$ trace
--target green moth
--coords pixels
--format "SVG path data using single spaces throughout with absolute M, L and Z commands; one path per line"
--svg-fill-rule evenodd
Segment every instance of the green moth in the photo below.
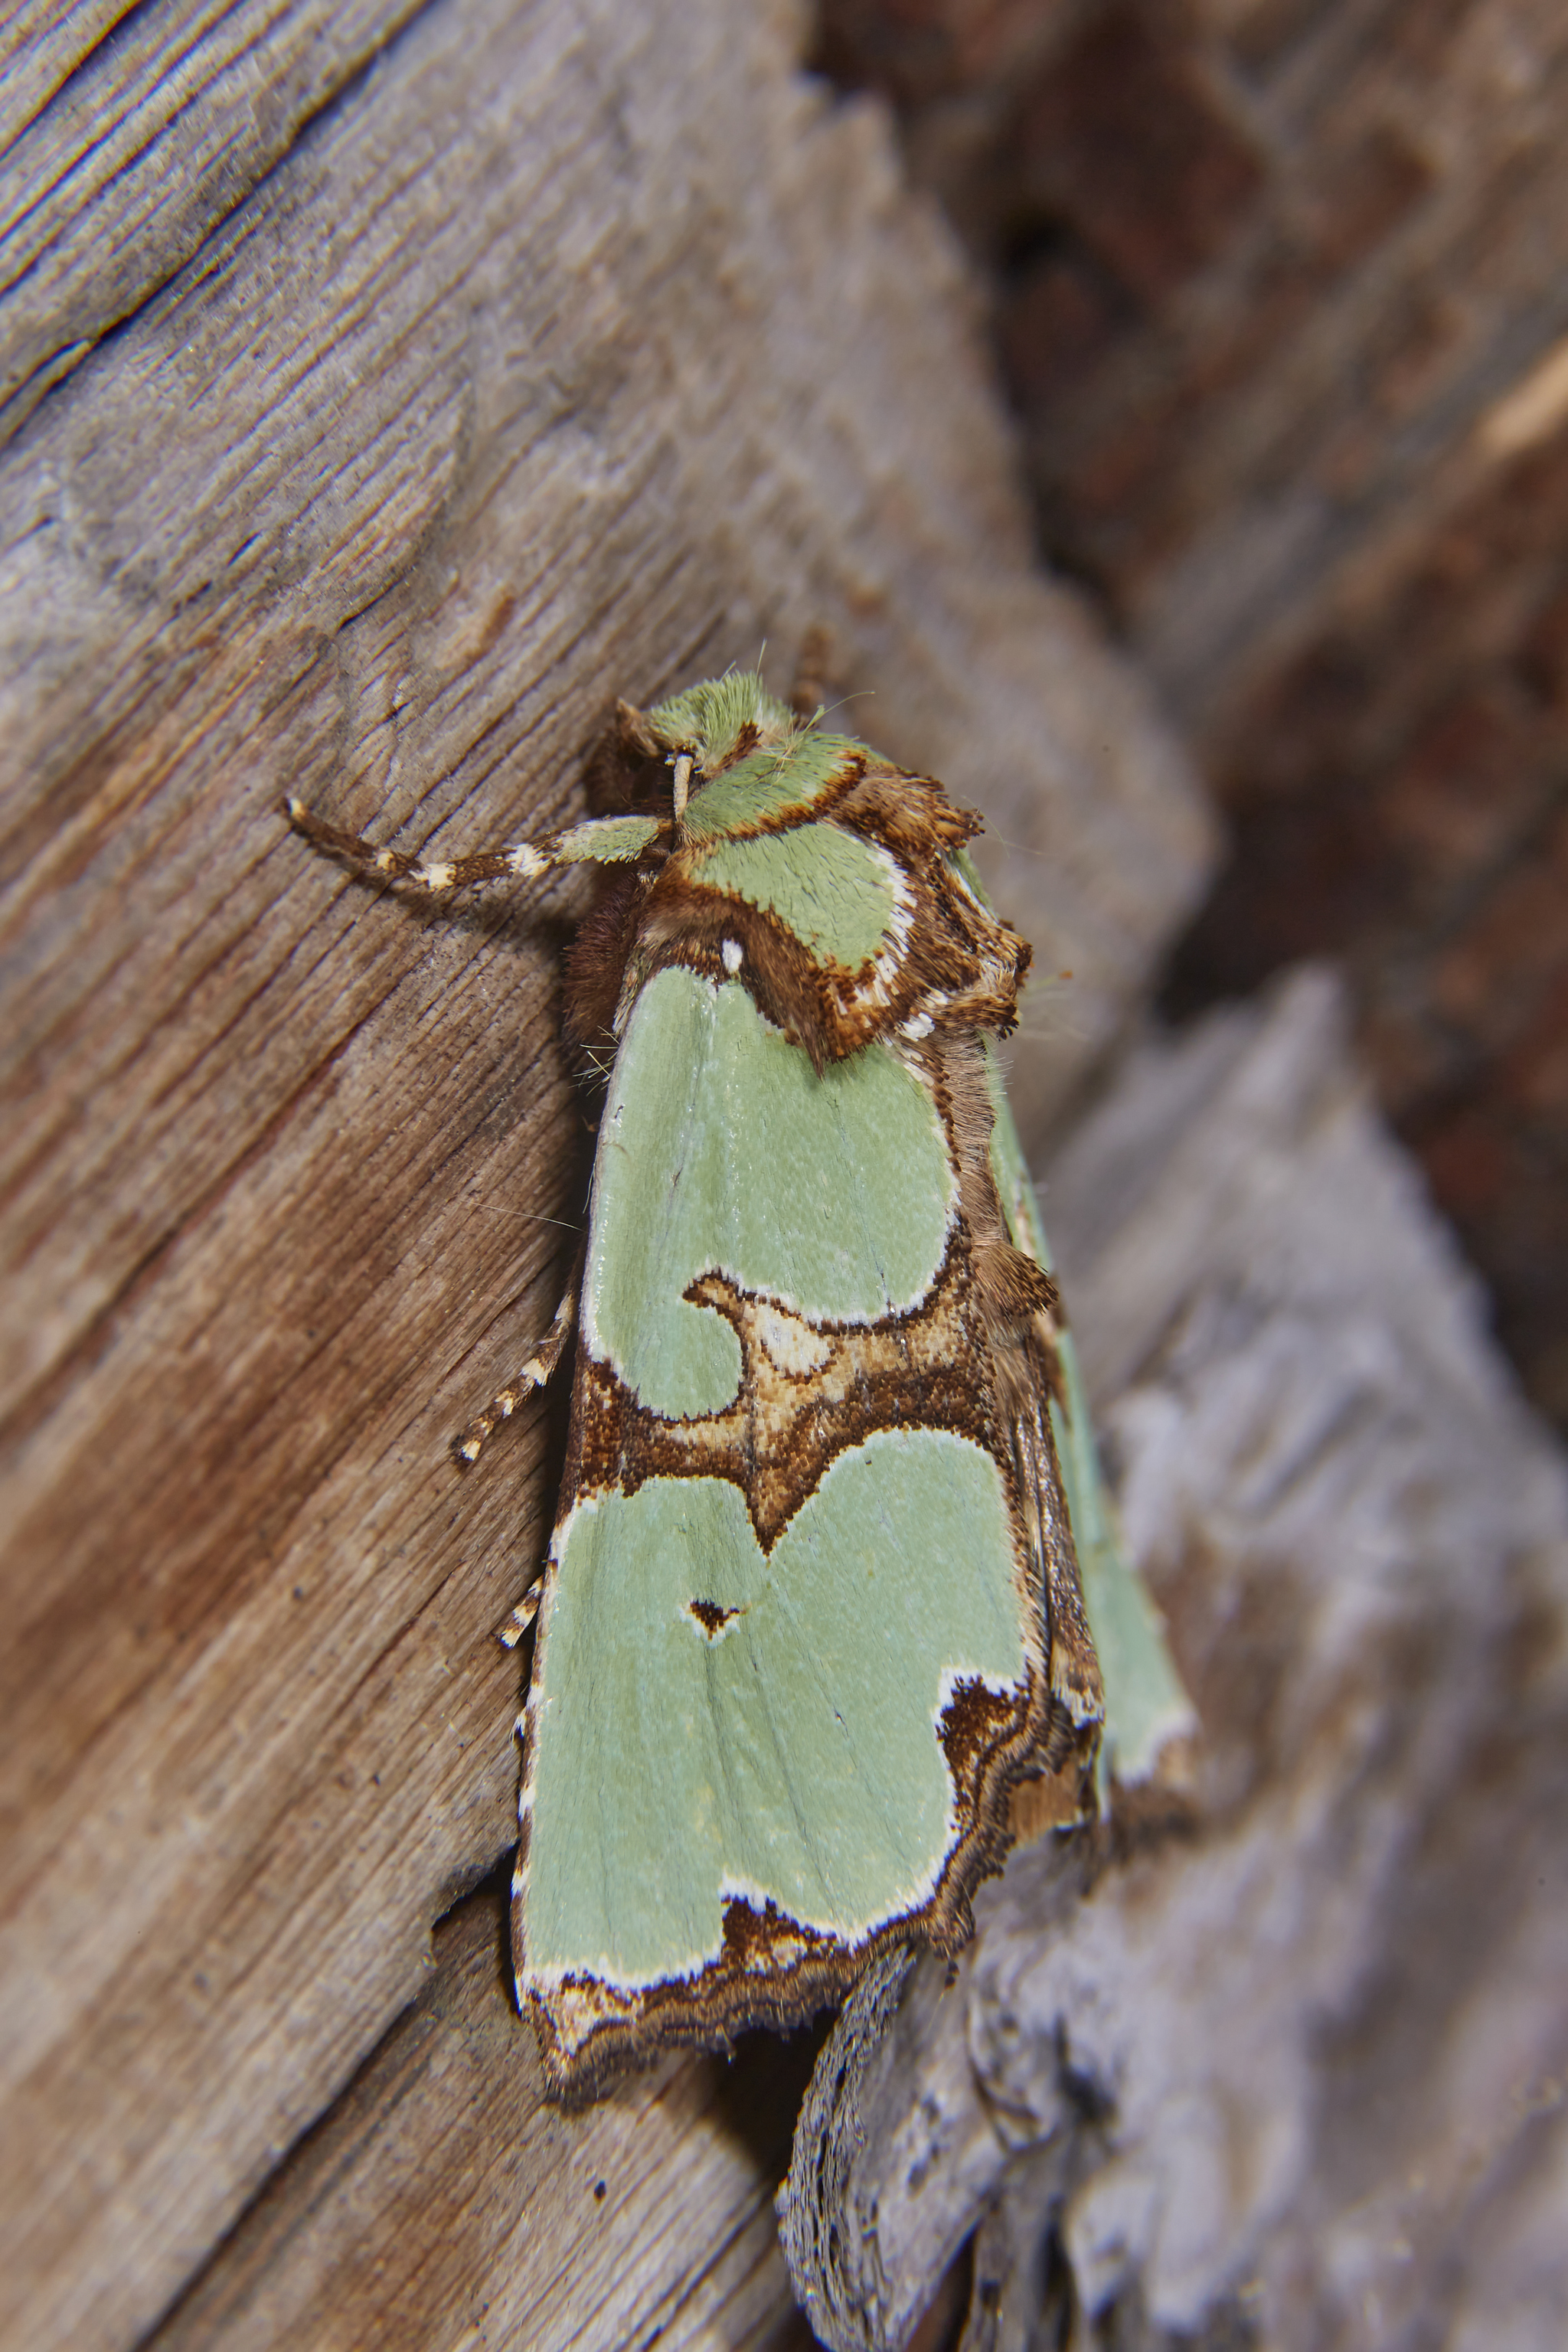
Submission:
M 790 2027 L 841 1995 L 879 1948 L 918 1937 L 952 1955 L 970 1934 L 973 1889 L 1006 1853 L 1016 1784 L 1044 1780 L 1047 1817 L 1070 1821 L 1089 1804 L 1103 1704 L 1057 1452 L 1067 1433 L 1059 1307 L 990 1042 L 1012 1028 L 1030 949 L 990 908 L 965 849 L 980 824 L 942 789 L 769 697 L 756 676 L 731 673 L 643 712 L 620 705 L 596 768 L 622 810 L 522 846 L 424 864 L 339 833 L 290 802 L 293 821 L 317 844 L 379 874 L 436 890 L 588 860 L 605 869 L 599 899 L 567 960 L 568 1031 L 594 1056 L 611 1047 L 583 1263 L 547 1340 L 458 1444 L 465 1460 L 578 1339 L 567 1465 L 537 1612 L 514 1887 L 515 1976 L 557 2098 L 591 2096 L 617 2067 L 672 2042 L 721 2045 L 749 2026 Z

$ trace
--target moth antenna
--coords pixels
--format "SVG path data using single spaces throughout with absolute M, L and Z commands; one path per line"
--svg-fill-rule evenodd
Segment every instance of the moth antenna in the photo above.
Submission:
M 842 695 L 830 703 L 819 703 L 805 723 L 807 730 L 818 725 L 823 719 L 850 707 L 857 700 L 876 698 L 876 689 L 865 688 L 850 694 Z

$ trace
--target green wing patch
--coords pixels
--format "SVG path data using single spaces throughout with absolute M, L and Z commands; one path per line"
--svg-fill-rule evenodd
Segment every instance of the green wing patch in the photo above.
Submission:
M 818 1075 L 763 1019 L 745 990 L 673 967 L 656 975 L 639 994 L 628 1022 L 601 1125 L 583 1308 L 584 1342 L 649 1409 L 672 1419 L 717 1412 L 736 1398 L 742 1371 L 741 1346 L 729 1321 L 684 1296 L 696 1277 L 713 1270 L 816 1321 L 871 1321 L 911 1307 L 927 1293 L 943 1259 L 954 1209 L 954 1182 L 940 1121 L 927 1092 L 889 1052 L 876 1045 Z
M 859 836 L 826 823 L 812 823 L 787 833 L 720 842 L 694 863 L 693 879 L 774 914 L 817 961 L 853 972 L 874 959 L 892 937 L 898 905 L 892 860 Z
M 542 1628 L 542 1663 L 531 1719 L 535 1755 L 527 1935 L 527 1974 L 539 1982 L 583 1972 L 624 1990 L 693 1975 L 720 1954 L 725 1900 L 737 1895 L 854 1947 L 929 1898 L 956 1838 L 952 1783 L 940 1738 L 941 1715 L 963 1678 L 1010 1689 L 1024 1675 L 1006 1502 L 996 1464 L 981 1447 L 942 1431 L 882 1431 L 835 1463 L 767 1557 L 757 1543 L 739 1489 L 718 1478 L 653 1479 L 630 1496 L 615 1492 L 580 1506 L 567 1523 Z

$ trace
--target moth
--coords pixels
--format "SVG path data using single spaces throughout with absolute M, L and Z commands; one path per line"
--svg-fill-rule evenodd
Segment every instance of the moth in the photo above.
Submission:
M 619 704 L 595 766 L 622 808 L 526 845 L 425 863 L 338 831 L 291 800 L 295 825 L 362 871 L 433 893 L 592 861 L 601 892 L 566 960 L 567 1033 L 608 1069 L 583 1259 L 546 1341 L 458 1444 L 465 1460 L 577 1342 L 567 1458 L 550 1555 L 514 1630 L 538 1611 L 524 1749 L 513 1910 L 516 1982 L 557 2100 L 594 2096 L 618 2069 L 672 2043 L 721 2046 L 749 2027 L 790 2028 L 840 1997 L 879 1948 L 920 1937 L 952 1956 L 971 1933 L 973 1890 L 1006 1853 L 1016 1784 L 1045 1778 L 1055 1819 L 1074 1819 L 1087 1801 L 1104 1705 L 1052 1431 L 1060 1413 L 1059 1314 L 993 1042 L 1012 1030 L 1031 950 L 989 905 L 966 848 L 981 824 L 942 790 L 731 672 L 644 710 Z

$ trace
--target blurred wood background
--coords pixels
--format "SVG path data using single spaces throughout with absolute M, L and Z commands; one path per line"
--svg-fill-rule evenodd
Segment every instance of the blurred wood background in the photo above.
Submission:
M 1359 1090 L 1363 1067 L 1493 1280 L 1534 1394 L 1560 1417 L 1563 744 L 1560 667 L 1563 29 L 1544 0 L 1004 0 L 786 2 L 87 3 L 14 14 L 0 34 L 0 1024 L 5 1824 L 0 1897 L 0 2338 L 8 2347 L 802 2345 L 771 2210 L 812 2038 L 661 2067 L 581 2117 L 545 2110 L 504 1971 L 500 1889 L 513 1833 L 520 1666 L 492 1638 L 542 1548 L 561 1453 L 561 1399 L 522 1418 L 460 1482 L 446 1444 L 545 1326 L 574 1249 L 587 1132 L 554 1021 L 576 883 L 440 917 L 353 885 L 286 831 L 283 792 L 408 849 L 517 838 L 579 807 L 581 758 L 606 707 L 758 656 L 782 685 L 808 626 L 830 628 L 856 727 L 986 812 L 986 873 L 1058 986 L 1031 999 L 1012 1071 L 1135 1541 L 1205 1720 L 1202 1826 L 1184 1846 L 1116 1853 L 1085 1902 L 1036 1848 L 994 1888 L 952 1997 L 923 1978 L 900 2015 L 853 2196 L 900 2326 L 936 2295 L 929 2347 L 1456 2346 L 1552 2352 L 1562 2339 L 1568 1895 L 1560 1869 L 1567 1512 L 1560 1456 L 1510 1391 L 1469 1281 Z M 1166 1046 L 1139 1030 L 1319 949 L 1342 955 L 1356 1045 L 1317 975 Z
M 1492 1287 L 1500 1332 L 1538 1404 L 1568 1433 L 1568 16 L 1555 0 L 824 0 L 816 56 L 844 88 L 881 89 L 895 104 L 913 175 L 940 197 L 992 289 L 1001 365 L 1024 435 L 1045 547 L 1091 588 L 1159 684 L 1231 824 L 1231 856 L 1166 985 L 1166 1005 L 1183 1013 L 1246 991 L 1301 955 L 1334 954 L 1352 979 L 1359 1043 L 1385 1108 Z

